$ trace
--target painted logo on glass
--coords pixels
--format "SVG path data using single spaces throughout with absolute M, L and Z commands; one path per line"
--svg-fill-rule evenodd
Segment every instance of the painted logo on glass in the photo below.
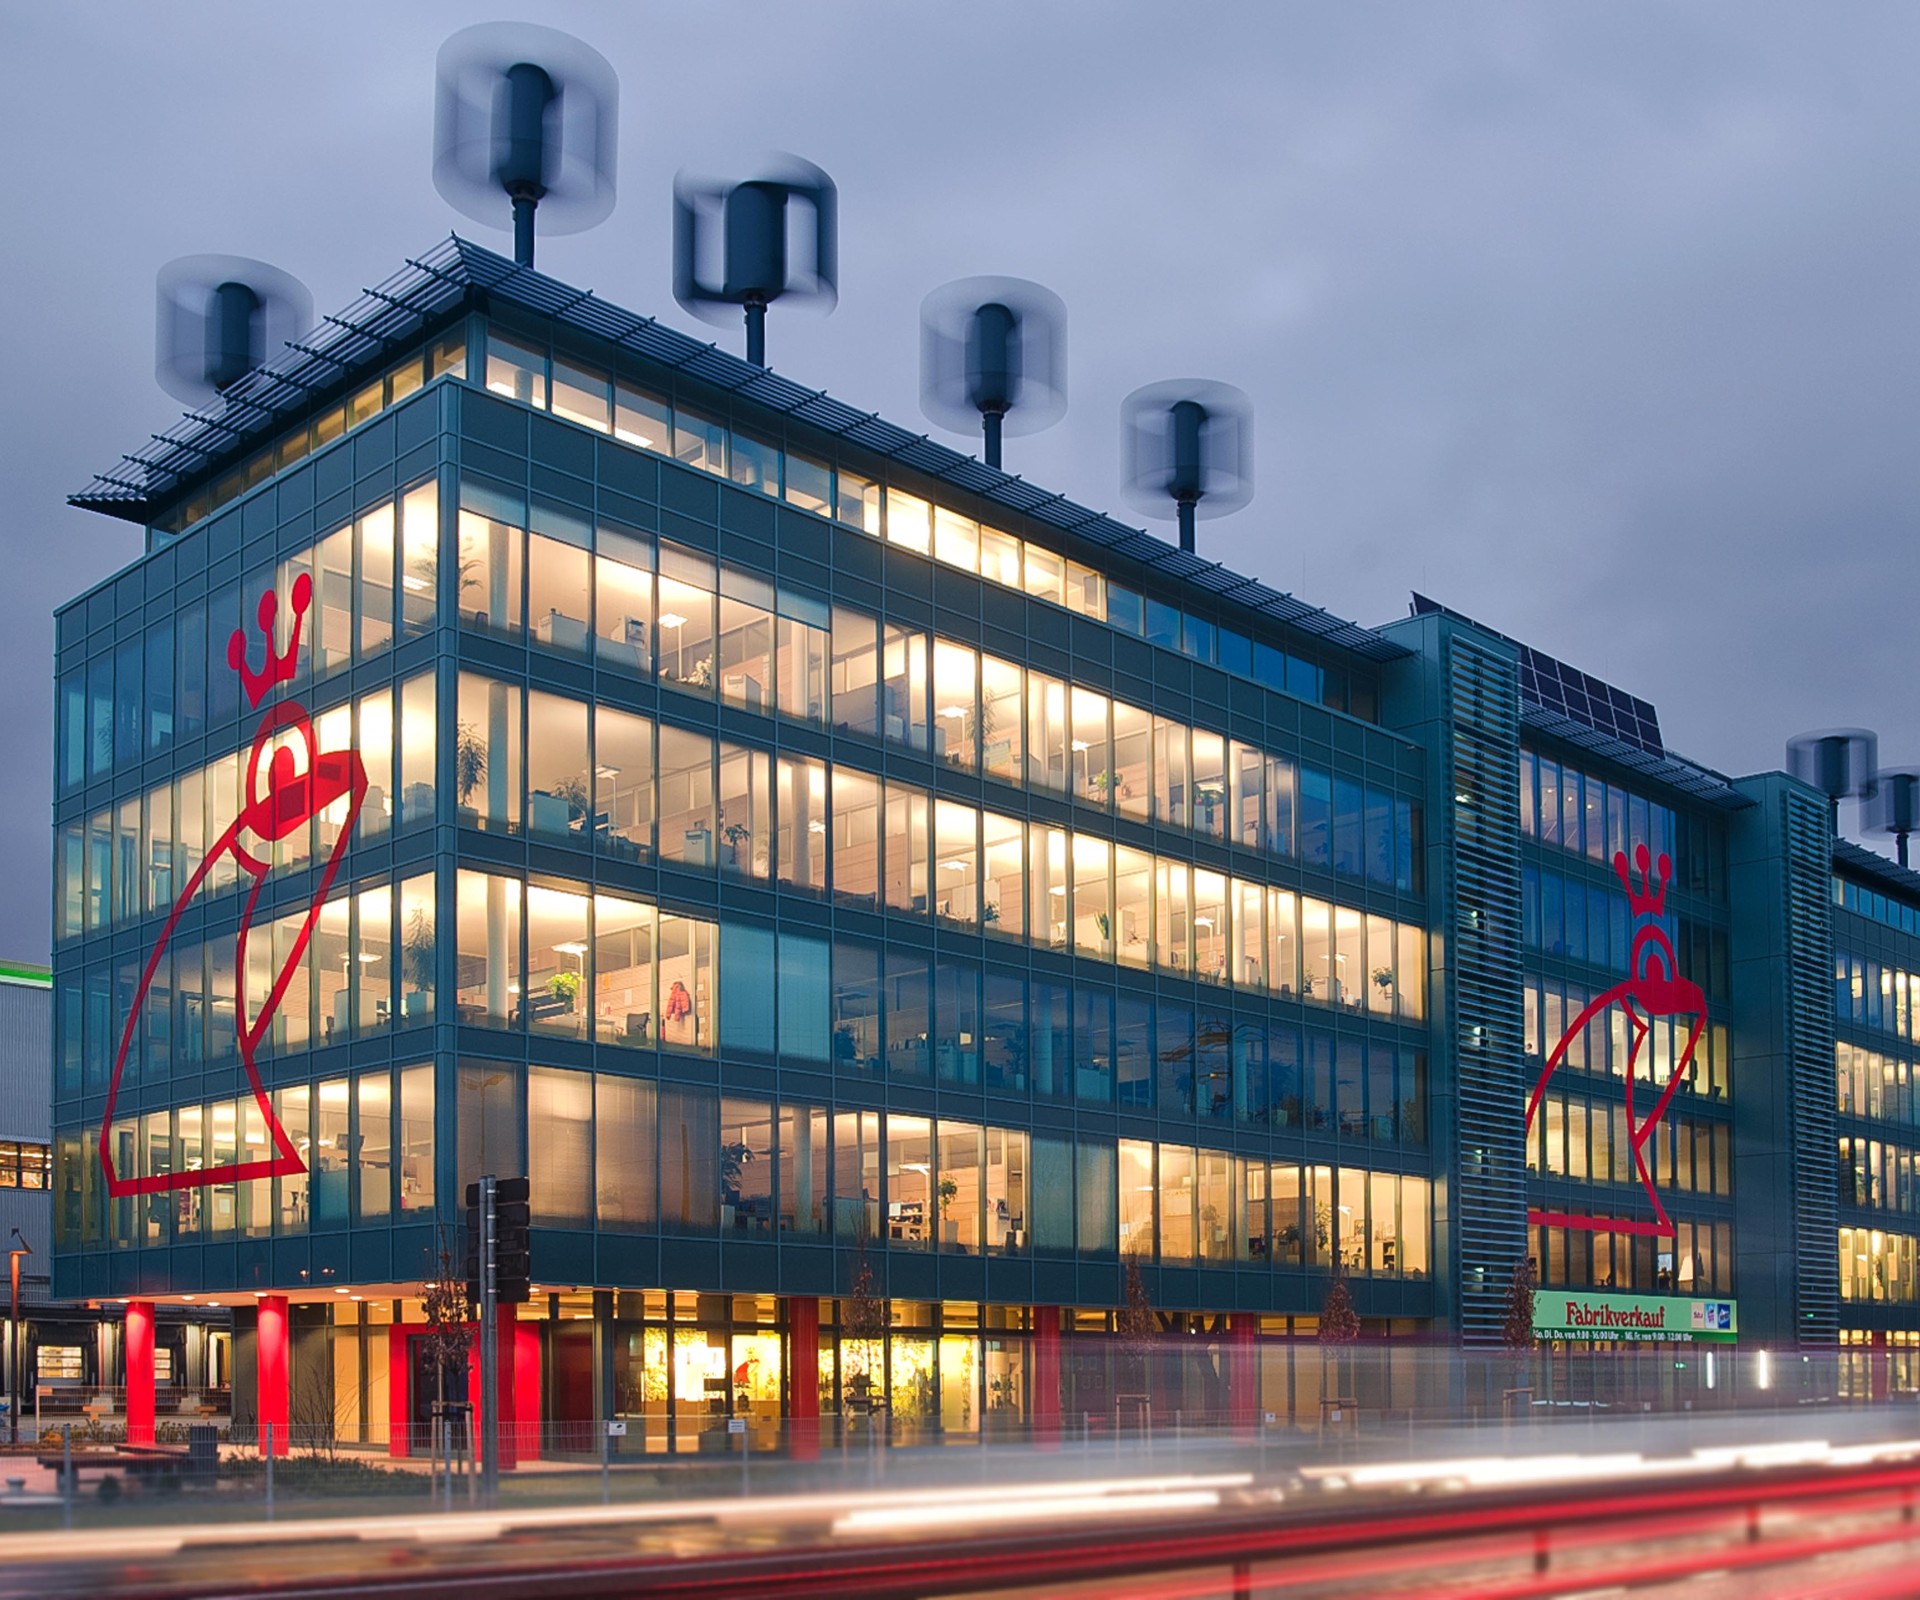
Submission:
M 205 854 L 179 894 L 142 971 L 116 1055 L 101 1126 L 100 1156 L 109 1194 L 116 1197 L 178 1190 L 306 1171 L 306 1164 L 272 1109 L 254 1059 L 304 954 L 336 875 L 368 789 L 368 777 L 356 750 L 320 751 L 308 712 L 296 701 L 285 701 L 269 709 L 257 726 L 248 758 L 238 814 Z M 185 909 L 222 858 L 229 859 L 247 887 L 235 948 L 235 1028 L 238 1052 L 272 1148 L 270 1157 L 140 1177 L 115 1172 L 110 1137 L 116 1101 L 130 1048 L 158 968 Z M 249 944 L 255 911 L 272 864 L 273 846 L 337 802 L 345 802 L 344 822 L 319 873 L 310 907 L 264 995 L 248 996 Z M 256 673 L 248 663 L 244 628 L 231 635 L 226 658 L 256 710 L 272 689 L 295 678 L 304 620 L 312 601 L 312 579 L 303 573 L 292 585 L 289 642 L 284 654 L 273 647 L 279 601 L 271 590 L 258 602 L 257 621 L 265 642 L 265 667 Z
M 1706 1023 L 1707 998 L 1697 984 L 1679 975 L 1676 952 L 1661 921 L 1672 868 L 1666 853 L 1653 860 L 1645 843 L 1636 847 L 1633 869 L 1625 852 L 1615 854 L 1614 868 L 1623 885 L 1637 926 L 1631 945 L 1629 976 L 1596 997 L 1572 1020 L 1546 1060 L 1527 1106 L 1527 1129 L 1530 1140 L 1548 1082 L 1588 1025 L 1618 1005 L 1624 1014 L 1627 1043 L 1625 1122 L 1633 1169 L 1653 1208 L 1654 1219 L 1602 1218 L 1579 1214 L 1529 1210 L 1530 1223 L 1630 1234 L 1670 1236 L 1676 1231 L 1664 1208 L 1647 1161 L 1646 1148 L 1680 1086 L 1692 1070 L 1696 1049 Z M 1650 1040 L 1655 1023 L 1669 1022 L 1686 1028 L 1684 1044 L 1671 1052 L 1671 1068 L 1664 1082 L 1656 1080 L 1656 1053 Z

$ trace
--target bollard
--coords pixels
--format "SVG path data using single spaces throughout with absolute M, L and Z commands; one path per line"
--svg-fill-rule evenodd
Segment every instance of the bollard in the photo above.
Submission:
M 265 1476 L 266 1516 L 268 1520 L 273 1520 L 275 1516 L 274 1441 L 274 1424 L 269 1422 L 265 1424 Z
M 1183 1413 L 1182 1409 L 1176 1409 L 1175 1418 L 1175 1458 L 1177 1463 L 1182 1459 L 1183 1449 Z
M 70 1529 L 72 1524 L 75 1481 L 72 1460 L 71 1424 L 65 1424 L 62 1430 L 63 1435 L 62 1468 L 61 1478 L 63 1506 L 63 1525 Z
M 610 1466 L 611 1438 L 606 1426 L 603 1422 L 602 1428 L 601 1447 L 602 1504 L 610 1504 Z

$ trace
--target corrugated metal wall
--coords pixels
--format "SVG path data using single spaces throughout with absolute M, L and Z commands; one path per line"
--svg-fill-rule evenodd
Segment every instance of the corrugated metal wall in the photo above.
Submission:
M 0 980 L 0 1140 L 51 1141 L 51 989 L 47 986 Z
M 0 1140 L 50 1143 L 52 1066 L 51 1049 L 52 992 L 50 986 L 0 979 Z M 51 1192 L 0 1188 L 0 1252 L 11 1244 L 15 1227 L 34 1253 L 22 1261 L 22 1301 L 29 1305 L 47 1300 L 51 1245 Z M 0 1277 L 0 1302 L 4 1302 L 6 1283 Z M 7 1258 L 0 1253 L 0 1268 Z
M 1518 740 L 1519 716 L 1517 673 L 1512 661 L 1455 630 L 1447 641 L 1449 810 L 1452 827 L 1453 906 L 1451 1008 L 1458 1083 L 1456 1262 L 1460 1332 L 1466 1343 L 1497 1343 L 1504 1319 L 1506 1290 L 1514 1267 L 1527 1253 L 1524 1141 L 1526 1089 L 1521 1070 L 1523 995 L 1520 955 Z
M 1831 910 L 1832 852 L 1830 815 L 1824 803 L 1808 792 L 1783 791 L 1783 834 L 1786 846 L 1785 925 L 1786 993 L 1790 1087 L 1793 1104 L 1791 1173 L 1794 1234 L 1795 1325 L 1802 1345 L 1836 1345 L 1839 1320 L 1836 1193 L 1832 1172 L 1836 1145 Z

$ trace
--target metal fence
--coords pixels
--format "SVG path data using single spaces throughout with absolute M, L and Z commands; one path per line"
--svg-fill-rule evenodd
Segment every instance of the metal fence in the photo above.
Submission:
M 168 1393 L 150 1439 L 128 1440 L 123 1389 L 60 1390 L 61 1415 L 44 1409 L 12 1455 L 0 1515 L 87 1521 L 166 1495 L 192 1496 L 201 1515 L 369 1515 L 466 1507 L 499 1499 L 519 1504 L 620 1503 L 720 1495 L 1050 1481 L 1068 1475 L 1217 1470 L 1292 1473 L 1335 1462 L 1461 1453 L 1614 1451 L 1624 1437 L 1678 1450 L 1700 1440 L 1832 1437 L 1857 1429 L 1874 1438 L 1920 1437 L 1920 1393 L 1874 1382 L 1871 1365 L 1843 1352 L 1791 1354 L 1664 1346 L 1601 1362 L 1569 1361 L 1554 1353 L 1468 1355 L 1431 1349 L 1399 1388 L 1369 1371 L 1361 1349 L 1329 1351 L 1307 1407 L 1296 1389 L 1287 1408 L 1246 1400 L 1225 1407 L 1185 1404 L 1177 1366 L 1100 1406 L 1066 1404 L 1049 1417 L 967 1413 L 963 1425 L 948 1426 L 937 1412 L 904 1417 L 884 1403 L 816 1418 L 649 1414 L 500 1425 L 498 1476 L 488 1480 L 472 1408 L 449 1401 L 400 1439 L 351 1439 L 328 1421 L 271 1425 L 206 1409 L 208 1397 Z
M 23 1408 L 19 1432 L 23 1438 L 35 1439 L 68 1427 L 84 1438 L 124 1437 L 127 1418 L 127 1391 L 124 1387 L 65 1382 L 36 1384 L 30 1409 Z M 188 1427 L 207 1422 L 224 1427 L 230 1415 L 231 1397 L 227 1389 L 161 1385 L 154 1390 L 155 1433 L 184 1444 Z

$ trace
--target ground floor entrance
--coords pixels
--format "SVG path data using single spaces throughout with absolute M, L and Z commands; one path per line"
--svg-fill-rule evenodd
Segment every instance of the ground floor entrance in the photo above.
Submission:
M 297 1449 L 310 1442 L 416 1458 L 431 1452 L 435 1409 L 472 1403 L 459 1426 L 477 1428 L 497 1405 L 505 1461 L 673 1457 L 746 1452 L 811 1453 L 856 1445 L 964 1447 L 1133 1432 L 1309 1431 L 1500 1415 L 1705 1409 L 1744 1403 L 1750 1390 L 1800 1377 L 1800 1357 L 1767 1359 L 1726 1346 L 1539 1342 L 1530 1352 L 1463 1352 L 1419 1321 L 1366 1321 L 1352 1342 L 1325 1343 L 1315 1316 L 713 1294 L 695 1291 L 546 1291 L 499 1313 L 499 1385 L 489 1396 L 480 1381 L 475 1328 L 435 1329 L 414 1285 L 294 1299 L 268 1295 L 233 1310 L 234 1434 Z M 146 1350 L 151 1306 L 128 1306 L 129 1355 Z M 1875 1350 L 1862 1350 L 1857 1387 L 1871 1391 Z
M 1324 1350 L 1313 1318 L 1150 1313 L 1150 1326 L 1131 1326 L 1111 1310 L 898 1301 L 886 1303 L 654 1291 L 553 1293 L 513 1311 L 502 1326 L 501 1350 L 514 1352 L 500 1411 L 520 1459 L 671 1456 L 844 1448 L 852 1443 L 963 1446 L 1129 1430 L 1320 1426 L 1326 1396 L 1377 1410 L 1411 1411 L 1429 1388 L 1424 1330 L 1415 1324 L 1380 1324 L 1355 1348 Z M 420 1454 L 439 1381 L 423 1324 L 368 1300 L 333 1308 L 337 1422 L 344 1436 L 400 1454 Z M 387 1432 L 371 1408 L 354 1406 L 354 1363 L 383 1360 L 388 1376 Z M 459 1372 L 463 1392 L 480 1392 L 470 1353 Z

